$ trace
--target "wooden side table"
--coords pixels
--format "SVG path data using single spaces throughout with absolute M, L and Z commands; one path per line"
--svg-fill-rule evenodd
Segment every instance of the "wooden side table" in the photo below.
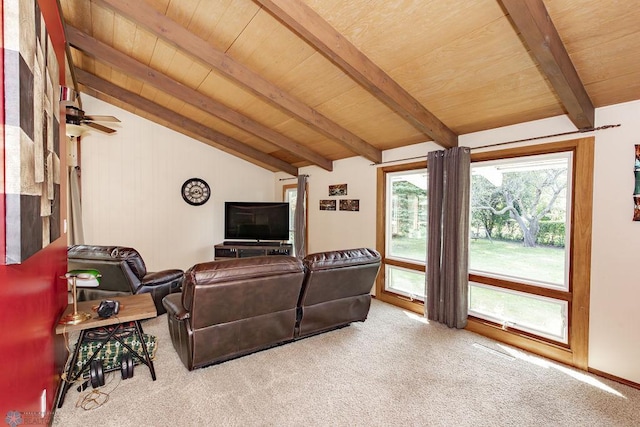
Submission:
M 60 334 L 78 331 L 80 332 L 73 355 L 63 376 L 61 385 L 58 389 L 57 404 L 58 409 L 62 406 L 66 393 L 94 359 L 102 347 L 113 339 L 117 340 L 129 351 L 131 355 L 149 368 L 152 379 L 157 380 L 153 363 L 150 357 L 143 337 L 143 333 L 140 321 L 157 316 L 156 307 L 150 294 L 146 293 L 135 295 L 113 298 L 120 303 L 119 313 L 103 320 L 97 314 L 93 308 L 99 306 L 100 300 L 78 302 L 78 310 L 93 314 L 91 319 L 75 325 L 58 324 L 56 328 L 56 334 Z M 77 362 L 81 345 L 87 331 L 96 328 L 103 330 L 107 334 L 104 338 L 97 340 L 101 343 L 91 357 L 75 372 L 75 366 Z M 123 331 L 125 325 L 131 321 L 135 326 L 135 333 L 142 346 L 143 354 L 136 352 L 118 336 L 118 332 Z M 70 304 L 66 309 L 61 318 L 74 310 Z M 106 327 L 113 326 L 111 330 Z

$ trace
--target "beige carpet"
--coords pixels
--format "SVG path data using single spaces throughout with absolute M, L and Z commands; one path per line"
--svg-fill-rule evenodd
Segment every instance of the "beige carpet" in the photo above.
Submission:
M 75 404 L 92 390 L 78 393 L 75 388 L 69 392 L 63 407 L 56 411 L 54 425 L 69 426 L 401 426 L 640 426 L 640 391 L 530 355 L 469 332 L 452 330 L 442 325 L 430 324 L 420 317 L 375 300 L 366 322 L 206 368 L 190 372 L 181 363 L 171 344 L 164 315 L 142 323 L 146 333 L 157 335 L 159 344 L 155 362 L 157 381 L 152 382 L 147 367 L 136 366 L 134 378 L 121 381 L 119 373 L 108 375 L 107 384 L 100 389 L 108 394 L 108 401 L 97 409 L 85 410 Z

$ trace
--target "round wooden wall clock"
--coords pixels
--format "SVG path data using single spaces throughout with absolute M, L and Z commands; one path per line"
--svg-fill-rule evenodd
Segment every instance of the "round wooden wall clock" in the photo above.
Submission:
M 202 205 L 208 201 L 210 197 L 211 193 L 209 185 L 203 180 L 199 178 L 191 178 L 186 180 L 182 186 L 181 192 L 183 199 L 189 204 L 195 206 Z

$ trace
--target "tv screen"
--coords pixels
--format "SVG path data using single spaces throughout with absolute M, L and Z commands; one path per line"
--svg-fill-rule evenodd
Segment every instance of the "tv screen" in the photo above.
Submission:
M 225 202 L 225 239 L 260 240 L 276 240 L 285 241 L 289 239 L 289 204 L 281 202 Z

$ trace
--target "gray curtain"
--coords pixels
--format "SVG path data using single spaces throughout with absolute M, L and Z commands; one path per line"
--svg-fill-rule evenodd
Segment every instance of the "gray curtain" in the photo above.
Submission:
M 306 256 L 306 211 L 306 205 L 305 201 L 306 193 L 306 187 L 308 175 L 299 175 L 297 182 L 297 192 L 295 214 L 295 231 L 294 229 L 295 236 L 294 240 L 296 257 L 303 258 Z
M 427 259 L 426 292 L 428 319 L 443 323 L 450 327 L 462 328 L 466 326 L 468 310 L 468 269 L 469 223 L 470 171 L 470 149 L 466 147 L 455 147 L 444 151 L 434 151 L 429 153 L 427 158 L 428 180 L 428 202 Z
M 70 209 L 68 221 L 69 225 L 68 240 L 71 245 L 80 244 L 84 244 L 84 237 L 82 217 L 82 210 L 81 206 L 79 181 L 80 169 L 77 167 L 69 167 L 69 203 Z

